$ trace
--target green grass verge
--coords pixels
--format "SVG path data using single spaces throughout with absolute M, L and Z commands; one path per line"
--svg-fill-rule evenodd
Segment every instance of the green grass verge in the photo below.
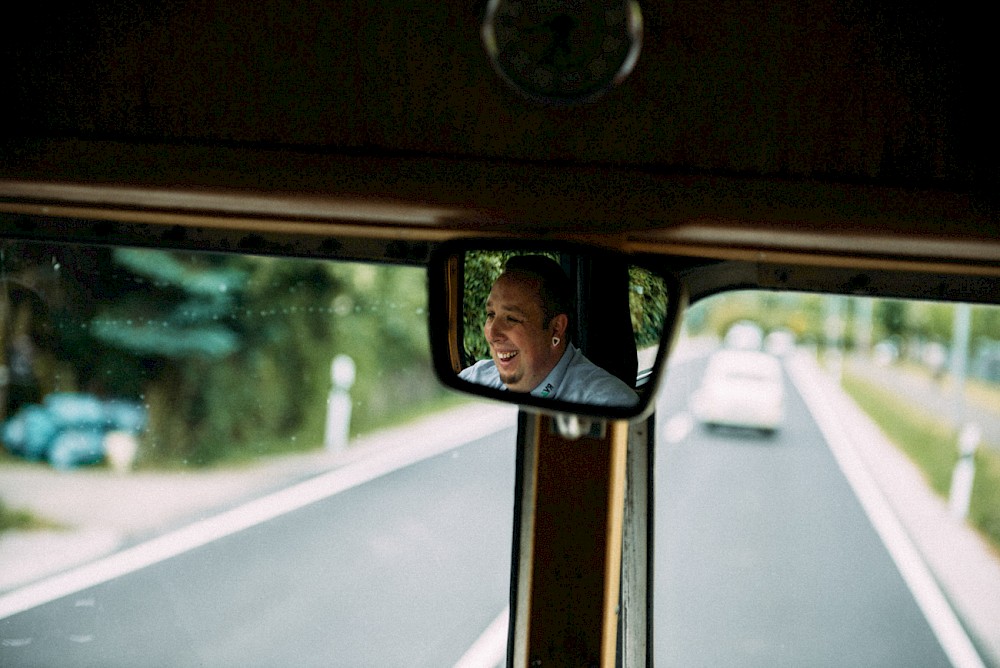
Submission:
M 468 396 L 455 392 L 446 391 L 433 394 L 424 400 L 404 407 L 373 421 L 359 429 L 351 428 L 351 438 L 383 429 L 399 426 L 450 408 L 455 408 L 469 403 L 476 400 Z
M 970 502 L 969 521 L 985 535 L 995 548 L 1000 549 L 1000 453 L 995 449 L 980 448 L 975 456 L 976 474 Z
M 945 421 L 917 408 L 896 392 L 845 371 L 843 378 L 843 387 L 854 400 L 880 427 L 883 431 L 922 471 L 931 487 L 942 497 L 947 498 L 953 470 L 958 458 L 957 435 L 954 429 Z M 1000 451 L 984 443 L 977 451 L 975 458 L 976 472 L 968 518 L 970 523 L 983 533 L 993 546 L 1000 550 Z
M 179 462 L 168 460 L 146 462 L 143 468 L 158 470 L 168 469 L 210 468 L 253 465 L 263 458 L 317 451 L 323 447 L 325 425 L 318 422 L 305 426 L 297 435 L 283 439 L 274 439 L 258 441 L 249 446 L 222 450 L 217 457 L 208 462 Z M 376 417 L 361 422 L 353 421 L 350 435 L 351 439 L 383 429 L 402 425 L 432 414 L 468 403 L 471 398 L 455 392 L 435 392 L 424 399 L 387 411 Z
M 140 451 L 139 459 L 136 463 L 136 469 L 151 471 L 181 471 L 185 470 L 251 466 L 265 458 L 311 452 L 315 452 L 323 447 L 325 415 L 319 415 L 309 424 L 303 425 L 295 434 L 282 438 L 260 439 L 237 447 L 219 448 L 212 451 L 212 457 L 201 460 L 163 456 Z M 469 403 L 474 400 L 460 393 L 434 388 L 434 390 L 402 406 L 393 405 L 373 415 L 366 415 L 364 419 L 352 421 L 350 439 L 386 428 L 399 426 L 432 414 Z M 0 466 L 6 467 L 17 466 L 49 466 L 44 462 L 28 462 L 21 458 L 9 455 L 0 444 Z M 106 467 L 105 462 L 93 466 Z
M 31 530 L 54 529 L 60 528 L 59 526 L 51 522 L 39 518 L 25 510 L 8 508 L 0 499 L 0 533 L 10 530 Z

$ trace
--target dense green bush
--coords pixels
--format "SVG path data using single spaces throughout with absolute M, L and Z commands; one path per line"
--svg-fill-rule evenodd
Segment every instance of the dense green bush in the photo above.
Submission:
M 201 464 L 235 456 L 312 447 L 322 443 L 331 378 L 331 363 L 335 356 L 345 353 L 354 361 L 357 371 L 353 388 L 352 433 L 358 433 L 392 421 L 395 414 L 444 395 L 432 374 L 427 337 L 424 272 L 414 268 L 338 263 L 289 262 L 255 259 L 234 327 L 240 332 L 241 349 L 219 360 L 196 355 L 169 369 L 150 390 L 152 425 L 146 440 L 150 456 Z
M 148 407 L 149 419 L 140 454 L 143 465 L 203 464 L 266 452 L 317 447 L 322 443 L 334 356 L 349 354 L 357 365 L 352 425 L 355 432 L 373 428 L 444 394 L 432 376 L 427 337 L 425 271 L 416 268 L 226 254 L 5 242 L 6 270 L 19 285 L 47 285 L 42 307 L 17 307 L 31 318 L 18 326 L 31 336 L 35 351 L 34 371 L 42 394 L 64 390 L 138 401 Z
M 664 280 L 650 271 L 633 265 L 629 270 L 630 287 L 629 300 L 630 313 L 637 349 L 641 349 L 657 344 L 662 336 L 665 315 L 667 311 L 669 294 Z

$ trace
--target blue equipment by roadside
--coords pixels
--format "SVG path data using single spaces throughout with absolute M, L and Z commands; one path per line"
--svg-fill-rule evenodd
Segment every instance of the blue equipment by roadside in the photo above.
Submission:
M 117 430 L 137 435 L 145 429 L 147 417 L 145 408 L 137 403 L 120 400 L 101 400 L 92 395 L 76 393 L 54 393 L 45 397 L 42 405 L 32 404 L 23 407 L 0 427 L 0 437 L 9 452 L 33 461 L 46 460 L 59 470 L 101 462 L 105 458 L 104 438 L 107 433 Z

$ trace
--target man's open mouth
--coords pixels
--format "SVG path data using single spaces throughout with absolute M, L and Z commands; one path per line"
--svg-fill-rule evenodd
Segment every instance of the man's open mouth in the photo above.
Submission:
M 498 351 L 496 353 L 498 360 L 506 362 L 514 358 L 518 353 L 517 351 L 502 352 Z

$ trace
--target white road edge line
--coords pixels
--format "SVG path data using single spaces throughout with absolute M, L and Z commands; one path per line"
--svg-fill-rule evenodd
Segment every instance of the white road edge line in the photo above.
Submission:
M 500 615 L 493 620 L 483 633 L 458 661 L 453 668 L 495 668 L 503 663 L 507 648 L 509 617 L 509 605 Z
M 821 390 L 803 367 L 804 358 L 795 358 L 786 365 L 790 376 L 825 437 L 835 458 L 927 620 L 946 654 L 955 668 L 985 668 L 983 661 L 941 589 L 863 462 L 855 451 L 852 441 L 839 421 L 830 401 L 838 393 Z
M 395 448 L 331 471 L 211 517 L 87 564 L 13 591 L 0 597 L 0 620 L 147 567 L 311 504 L 410 465 L 515 425 L 508 413 L 496 419 L 464 424 L 461 432 L 441 433 L 432 446 Z

